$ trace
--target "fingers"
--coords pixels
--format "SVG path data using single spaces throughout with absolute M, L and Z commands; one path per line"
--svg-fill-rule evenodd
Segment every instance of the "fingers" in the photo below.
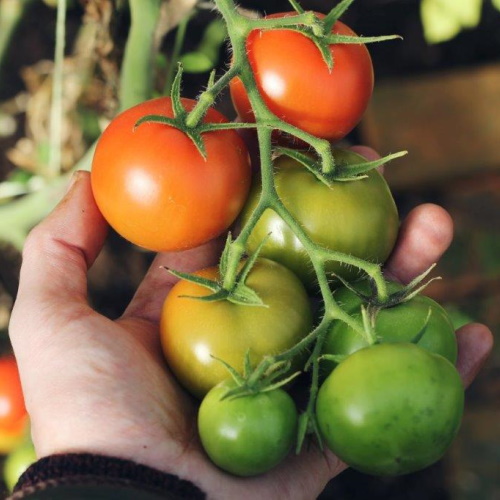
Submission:
M 458 357 L 456 366 L 461 375 L 465 387 L 469 386 L 486 361 L 493 347 L 493 336 L 490 330 L 484 325 L 476 323 L 472 323 L 461 328 L 456 332 L 458 345 Z
M 450 245 L 453 237 L 453 221 L 447 211 L 435 204 L 423 204 L 412 210 L 403 222 L 400 229 L 396 245 L 386 264 L 386 275 L 391 279 L 407 283 L 430 267 L 433 263 L 437 262 Z
M 179 252 L 173 252 L 158 254 L 154 260 L 149 270 L 123 315 L 122 318 L 137 317 L 154 322 L 158 321 L 162 305 L 168 293 L 178 279 L 161 267 L 183 272 L 193 272 L 200 269 L 217 264 L 224 245 L 224 238 L 218 238 L 196 248 Z
M 31 232 L 26 241 L 23 254 L 23 263 L 21 268 L 19 289 L 16 308 L 29 304 L 33 307 L 41 307 L 49 301 L 60 301 L 61 306 L 72 300 L 86 300 L 87 286 L 87 271 L 101 250 L 107 231 L 107 225 L 94 202 L 90 185 L 90 178 L 88 172 L 75 172 L 71 186 L 66 195 L 50 215 Z

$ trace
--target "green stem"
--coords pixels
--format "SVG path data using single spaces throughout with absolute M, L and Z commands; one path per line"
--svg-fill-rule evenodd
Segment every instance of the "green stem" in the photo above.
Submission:
M 61 170 L 62 143 L 63 115 L 63 98 L 64 66 L 66 10 L 67 10 L 66 0 L 59 0 L 57 7 L 56 34 L 56 40 L 54 66 L 52 88 L 52 97 L 50 115 L 50 130 L 49 141 L 50 145 L 49 152 L 49 160 L 46 175 L 50 178 L 55 178 L 60 174 Z
M 31 193 L 0 207 L 0 240 L 10 243 L 19 250 L 22 250 L 26 236 L 32 227 L 33 227 L 54 208 L 64 193 L 64 190 L 72 174 L 76 170 L 89 170 L 95 147 L 95 143 L 71 170 L 53 179 L 47 180 L 46 184 L 39 190 Z
M 153 89 L 153 78 L 155 63 L 156 43 L 155 36 L 157 24 L 160 17 L 161 0 L 129 0 L 131 16 L 131 24 L 124 55 L 121 71 L 119 97 L 121 111 L 129 108 L 152 97 Z
M 208 89 L 200 95 L 197 103 L 188 115 L 186 119 L 186 126 L 191 127 L 196 127 L 203 118 L 208 110 L 213 104 L 216 98 L 219 94 L 239 72 L 239 68 L 232 66 L 228 71 Z
M 168 70 L 165 83 L 164 92 L 165 95 L 170 95 L 173 82 L 177 65 L 185 38 L 187 27 L 192 16 L 192 13 L 190 12 L 181 20 L 178 26 L 174 42 L 174 45 L 171 57 L 171 61 L 168 65 Z

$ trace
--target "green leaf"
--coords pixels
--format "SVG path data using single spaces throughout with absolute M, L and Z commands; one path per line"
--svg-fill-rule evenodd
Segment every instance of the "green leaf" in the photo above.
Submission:
M 492 0 L 492 3 L 495 8 L 499 10 L 500 10 L 500 0 Z
M 420 13 L 426 41 L 431 44 L 444 42 L 453 38 L 463 29 L 477 27 L 480 21 L 482 5 L 482 0 L 422 0 L 420 7 Z M 497 5 L 500 1 L 496 0 Z

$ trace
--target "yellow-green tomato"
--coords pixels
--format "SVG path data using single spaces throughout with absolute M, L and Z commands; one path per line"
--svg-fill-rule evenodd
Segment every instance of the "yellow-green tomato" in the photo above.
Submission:
M 287 455 L 295 442 L 298 420 L 296 407 L 292 399 L 284 390 L 280 389 L 241 397 L 221 399 L 229 389 L 235 386 L 233 380 L 220 383 L 206 395 L 201 404 L 198 416 L 198 426 L 201 442 L 210 459 L 223 470 L 239 476 L 252 476 L 266 472 L 281 462 Z
M 339 364 L 320 387 L 316 404 L 317 420 L 320 432 L 329 448 L 350 466 L 362 472 L 375 475 L 397 475 L 409 473 L 427 467 L 441 458 L 458 432 L 463 411 L 464 391 L 458 372 L 448 360 L 410 343 L 376 344 L 359 350 Z
M 275 262 L 265 259 L 258 259 L 247 278 L 246 284 L 257 293 L 265 305 L 261 306 L 240 305 L 224 300 L 213 302 L 205 302 L 188 297 L 206 296 L 211 293 L 208 289 L 185 280 L 179 281 L 170 292 L 163 306 L 160 325 L 162 348 L 169 366 L 182 385 L 195 396 L 201 398 L 213 387 L 228 377 L 228 371 L 217 358 L 222 359 L 239 372 L 243 372 L 244 358 L 248 351 L 252 365 L 257 364 L 264 356 L 277 354 L 295 345 L 312 329 L 312 314 L 306 290 L 300 281 L 290 270 Z M 218 268 L 212 267 L 195 273 L 208 279 L 218 279 Z
M 335 182 L 330 187 L 320 181 L 300 163 L 286 156 L 281 156 L 275 162 L 275 180 L 277 192 L 285 206 L 299 223 L 313 242 L 326 248 L 348 254 L 372 262 L 383 263 L 389 255 L 395 243 L 399 225 L 398 212 L 387 183 L 378 171 L 370 171 L 364 180 Z M 309 258 L 302 244 L 285 222 L 274 211 L 267 209 L 254 229 L 248 241 L 247 250 L 254 253 L 262 241 L 269 235 L 260 255 L 277 261 L 293 270 L 303 281 L 309 289 L 314 289 L 316 280 Z M 253 187 L 241 215 L 241 222 L 245 223 L 258 202 L 262 190 L 258 181 Z M 335 149 L 333 153 L 336 163 L 346 165 L 366 161 L 361 156 L 351 151 Z M 327 263 L 327 271 L 336 273 L 347 279 L 359 276 L 359 269 L 333 262 Z
M 432 352 L 442 355 L 452 363 L 456 363 L 457 353 L 457 343 L 453 325 L 446 311 L 435 301 L 428 297 L 419 294 L 408 301 L 399 304 L 392 307 L 381 309 L 376 316 L 374 327 L 378 342 L 412 342 L 425 326 L 423 334 L 418 341 L 419 346 Z M 347 324 L 339 320 L 335 322 L 326 337 L 323 349 L 323 354 L 348 355 L 368 345 L 367 341 Z M 367 306 L 359 296 L 349 289 L 342 287 L 335 291 L 335 298 L 344 310 L 361 322 L 361 305 Z M 367 282 L 363 281 L 353 285 L 359 290 L 365 293 L 369 293 L 370 289 Z M 390 294 L 402 290 L 402 285 L 395 283 L 387 283 Z M 322 371 L 331 371 L 335 365 L 331 362 L 325 360 L 322 364 Z
M 3 474 L 5 482 L 9 491 L 12 491 L 19 478 L 29 466 L 37 460 L 36 454 L 31 440 L 27 439 L 20 445 L 9 453 L 5 460 Z

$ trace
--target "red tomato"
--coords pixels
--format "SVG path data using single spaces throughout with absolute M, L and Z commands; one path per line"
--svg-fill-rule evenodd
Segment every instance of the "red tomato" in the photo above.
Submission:
M 374 80 L 371 58 L 364 44 L 333 44 L 330 48 L 334 61 L 333 71 L 329 70 L 319 50 L 311 40 L 300 33 L 285 29 L 274 29 L 265 31 L 256 30 L 251 32 L 247 41 L 247 53 L 261 96 L 270 110 L 281 119 L 313 135 L 333 141 L 341 139 L 354 128 L 361 118 L 366 108 L 372 93 Z M 255 121 L 246 92 L 241 80 L 237 78 L 232 80 L 230 87 L 233 103 L 243 121 Z M 357 36 L 350 28 L 338 20 L 333 27 L 332 33 L 351 36 Z M 281 13 L 268 17 L 280 17 L 293 15 L 297 13 Z
M 101 136 L 94 156 L 91 175 L 92 188 L 96 202 L 104 217 L 117 232 L 136 245 L 155 251 L 170 251 L 191 248 L 206 242 L 224 232 L 237 216 L 248 194 L 251 172 L 248 152 L 243 141 L 234 130 L 215 131 L 202 134 L 208 156 L 204 159 L 191 140 L 181 131 L 171 126 L 155 123 L 145 123 L 135 128 L 136 122 L 145 115 L 153 114 L 173 117 L 171 99 L 165 97 L 144 102 L 122 113 L 113 120 Z M 211 108 L 206 115 L 205 122 L 227 122 L 226 117 Z M 195 101 L 182 99 L 184 105 L 189 111 L 194 106 Z
M 27 421 L 27 415 L 17 365 L 15 359 L 11 356 L 0 357 L 0 452 L 3 453 L 7 452 L 18 444 L 19 440 L 22 439 Z

